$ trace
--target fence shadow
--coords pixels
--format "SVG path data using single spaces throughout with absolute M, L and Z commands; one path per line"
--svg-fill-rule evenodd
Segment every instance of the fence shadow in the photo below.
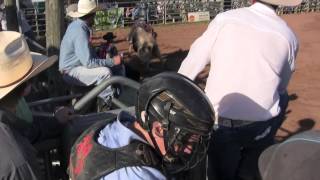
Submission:
M 287 134 L 283 136 L 284 135 L 279 136 L 279 135 L 275 137 L 276 141 L 280 141 L 279 142 L 283 141 L 296 134 L 304 131 L 311 130 L 315 125 L 315 120 L 314 120 L 310 118 L 305 118 L 303 119 L 302 119 L 297 122 L 299 126 L 297 130 L 290 130 L 283 127 L 283 126 L 278 129 L 280 130 L 278 131 L 283 132 Z M 299 97 L 296 93 L 293 93 L 289 94 L 289 102 L 297 100 Z M 284 123 L 287 119 L 288 115 L 289 114 L 293 111 L 291 109 L 287 109 L 286 112 Z
M 126 66 L 126 72 L 128 77 L 135 80 L 139 81 L 139 79 L 153 76 L 159 73 L 166 71 L 178 71 L 179 67 L 180 67 L 181 63 L 187 55 L 188 51 L 179 50 L 171 53 L 164 54 L 161 56 L 161 60 L 157 59 L 151 60 L 150 64 L 149 69 L 145 69 L 144 70 L 143 65 L 137 56 L 135 55 L 126 56 L 125 64 Z
M 276 136 L 276 140 L 279 141 L 283 141 L 289 138 L 294 135 L 305 131 L 310 130 L 314 127 L 316 123 L 314 119 L 309 118 L 305 118 L 298 121 L 299 128 L 297 130 L 293 131 L 287 129 L 283 127 L 280 127 L 279 130 L 284 132 L 288 135 L 282 136 Z
M 298 99 L 298 95 L 295 93 L 291 93 L 293 94 L 289 94 L 289 101 L 293 101 Z

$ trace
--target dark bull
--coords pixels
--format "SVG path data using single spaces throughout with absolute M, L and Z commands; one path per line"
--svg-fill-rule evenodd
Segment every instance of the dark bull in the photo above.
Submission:
M 144 66 L 148 69 L 150 64 L 151 60 L 156 59 L 162 60 L 161 59 L 160 51 L 156 40 L 156 34 L 150 26 L 151 30 L 148 29 L 142 26 L 136 25 L 134 25 L 131 29 L 128 36 L 129 44 L 130 42 L 129 53 L 133 52 L 132 51 L 132 49 L 136 52 L 139 59 Z

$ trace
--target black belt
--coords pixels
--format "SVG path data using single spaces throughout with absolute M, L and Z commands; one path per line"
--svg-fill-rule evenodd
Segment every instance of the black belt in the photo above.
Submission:
M 227 118 L 221 117 L 219 117 L 218 120 L 218 124 L 219 126 L 223 126 L 232 128 L 241 127 L 257 122 L 258 121 L 254 121 L 240 120 L 235 120 Z

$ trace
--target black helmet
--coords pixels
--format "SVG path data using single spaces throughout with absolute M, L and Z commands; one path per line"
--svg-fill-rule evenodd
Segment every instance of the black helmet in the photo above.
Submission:
M 157 75 L 149 79 L 140 86 L 137 98 L 136 115 L 141 126 L 150 133 L 151 126 L 153 121 L 159 121 L 164 129 L 164 139 L 167 153 L 164 157 L 163 166 L 170 173 L 176 173 L 180 171 L 189 169 L 193 167 L 205 157 L 211 133 L 213 129 L 214 119 L 214 112 L 209 101 L 206 96 L 199 87 L 197 87 L 191 80 L 179 74 L 166 72 Z M 192 150 L 189 154 L 182 151 L 189 146 L 191 142 L 189 140 L 195 136 L 197 140 L 192 142 Z M 147 115 L 144 122 L 140 117 L 141 111 L 145 111 Z

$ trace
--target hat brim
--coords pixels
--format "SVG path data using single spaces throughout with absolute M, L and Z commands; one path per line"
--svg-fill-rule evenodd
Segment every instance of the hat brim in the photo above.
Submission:
M 58 59 L 58 58 L 56 55 L 49 57 L 46 56 L 38 53 L 32 52 L 31 53 L 31 54 L 33 62 L 32 67 L 28 73 L 22 79 L 15 83 L 3 88 L 0 88 L 0 100 L 18 86 L 24 82 L 35 76 L 40 73 L 44 70 L 53 65 Z
M 74 18 L 77 18 L 82 17 L 89 14 L 94 13 L 97 11 L 101 10 L 100 6 L 96 6 L 96 7 L 90 10 L 87 11 L 89 12 L 83 13 L 78 12 L 78 5 L 76 4 L 72 4 L 68 6 L 67 9 L 67 16 Z
M 260 1 L 275 5 L 286 6 L 296 6 L 302 3 L 302 0 L 262 0 Z
M 276 149 L 279 144 L 275 144 L 277 145 L 273 145 L 268 148 L 260 155 L 258 163 L 259 169 L 259 171 L 261 175 L 261 177 L 266 177 L 268 172 L 269 168 L 273 168 L 269 166 L 271 165 L 270 161 L 271 161 L 273 157 L 271 156 L 273 156 Z

